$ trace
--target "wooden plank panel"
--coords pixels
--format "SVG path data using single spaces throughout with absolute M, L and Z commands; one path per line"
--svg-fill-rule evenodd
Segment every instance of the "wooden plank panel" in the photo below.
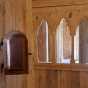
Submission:
M 80 88 L 88 88 L 88 72 L 80 72 Z
M 48 87 L 46 88 L 57 88 L 58 86 L 58 72 L 56 71 L 49 70 L 47 76 L 47 80 L 48 78 L 47 83 Z
M 72 72 L 70 71 L 62 71 L 61 74 L 61 88 L 71 88 L 72 80 L 71 82 L 72 76 Z
M 27 88 L 26 82 L 27 84 L 27 76 L 25 75 L 11 75 L 13 76 L 9 75 L 11 76 L 6 76 L 6 80 L 5 85 L 6 88 Z
M 35 86 L 36 88 L 40 88 L 40 71 L 39 70 L 35 70 Z
M 47 75 L 47 71 L 43 70 L 44 71 L 40 71 L 39 82 L 39 88 L 48 88 L 49 83 L 48 85 L 47 83 L 47 79 L 48 81 Z
M 26 9 L 26 5 L 25 0 L 15 0 L 16 4 L 15 2 L 15 18 L 16 24 L 15 22 L 16 26 L 15 25 L 16 29 L 14 30 L 18 30 L 19 32 L 19 30 L 24 33 L 26 33 L 26 26 L 25 28 L 26 24 L 25 22 L 26 14 L 25 16 Z
M 5 3 L 5 15 L 4 19 L 5 19 L 4 23 L 5 29 L 5 34 L 6 34 L 11 31 L 17 30 L 22 32 L 26 34 L 28 39 L 28 43 L 30 41 L 29 37 L 30 35 L 28 34 L 31 34 L 31 38 L 33 36 L 31 32 L 30 32 L 32 29 L 32 17 L 31 13 L 32 15 L 31 11 L 32 13 L 31 6 L 31 0 L 6 0 Z M 7 88 L 13 88 L 11 87 L 16 88 L 29 88 L 29 86 L 32 88 L 34 88 L 33 75 L 33 70 L 31 70 L 30 75 L 28 74 L 27 76 L 21 75 L 15 76 L 17 75 L 12 76 L 10 75 L 6 77 L 7 85 L 6 83 Z M 29 63 L 30 68 L 32 69 L 33 62 L 33 60 L 30 60 Z M 30 47 L 31 47 L 30 45 L 29 50 L 31 52 L 30 50 L 34 51 L 33 48 L 34 50 L 33 45 L 31 50 Z M 33 40 L 31 40 L 31 43 L 33 43 Z M 32 58 L 34 57 L 30 57 L 30 59 Z M 28 44 L 32 45 L 30 43 Z
M 57 71 L 58 75 L 58 84 L 57 82 L 58 86 L 57 88 L 61 88 L 61 74 L 62 72 L 61 71 Z
M 57 88 L 58 86 L 58 76 L 57 78 L 58 74 L 57 76 L 57 71 L 45 70 L 37 70 L 36 73 L 35 77 L 36 77 L 35 81 L 36 79 L 35 83 L 36 83 L 35 87 L 38 88 L 55 88 L 53 87 Z
M 3 0 L 0 0 L 0 42 L 2 38 L 3 38 L 5 29 L 4 28 L 4 13 L 5 15 L 4 10 L 4 4 Z
M 25 4 L 24 0 L 16 0 L 18 1 L 14 0 L 7 0 L 5 4 L 5 9 L 6 13 L 5 14 L 5 27 L 6 31 L 4 32 L 9 31 L 15 30 L 19 30 L 23 32 L 24 32 L 24 29 L 26 32 L 25 25 Z
M 5 3 L 5 34 L 11 31 L 16 29 L 16 25 L 15 22 L 16 24 L 15 19 L 15 3 L 17 3 L 13 1 L 15 0 L 6 0 Z
M 47 71 L 46 70 L 42 70 L 41 72 L 40 70 L 40 74 L 38 82 L 39 80 L 39 88 L 48 88 L 48 85 L 51 85 L 46 82 L 48 82 L 47 79 L 48 81 L 47 75 Z
M 70 88 L 80 88 L 80 72 L 78 71 L 72 71 L 72 87 Z
M 83 0 L 85 1 L 81 0 L 33 0 L 32 4 L 33 6 L 33 8 L 38 7 L 49 7 L 52 6 L 50 7 L 54 6 L 52 7 L 56 6 L 54 7 L 59 6 L 68 6 L 77 5 L 81 5 L 88 4 L 88 0 Z

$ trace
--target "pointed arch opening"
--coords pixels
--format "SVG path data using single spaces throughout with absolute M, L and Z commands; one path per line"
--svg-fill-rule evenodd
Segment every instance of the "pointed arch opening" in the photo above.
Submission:
M 48 43 L 48 25 L 47 21 L 43 20 L 40 25 L 37 32 L 37 42 L 38 56 L 38 62 L 41 63 L 48 63 L 49 61 L 49 56 Z
M 74 44 L 75 42 L 74 46 L 75 44 L 74 49 L 74 57 L 75 63 L 86 64 L 88 64 L 88 19 L 85 19 L 81 20 L 81 21 L 77 27 L 76 34 L 76 35 L 74 39 Z
M 69 27 L 67 23 L 65 18 L 62 18 L 59 25 L 58 24 L 56 35 L 56 53 L 57 51 L 56 55 L 56 59 L 57 63 L 64 63 L 65 64 L 70 63 L 71 55 L 71 39 Z

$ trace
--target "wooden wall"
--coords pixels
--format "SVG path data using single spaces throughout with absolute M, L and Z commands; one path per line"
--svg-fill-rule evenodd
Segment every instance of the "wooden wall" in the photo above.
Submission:
M 35 77 L 35 84 L 36 88 L 88 88 L 88 65 L 74 65 L 76 64 L 72 65 L 68 65 L 60 64 L 62 65 L 58 64 L 39 64 L 35 65 L 35 72 L 36 76 Z
M 53 7 L 51 6 L 55 7 L 62 6 L 63 7 L 64 6 L 68 6 L 79 5 L 88 4 L 88 1 L 86 0 L 82 1 L 84 0 L 33 0 L 33 8 L 40 7 L 38 8 L 43 7 Z
M 2 37 L 3 38 L 8 32 L 9 32 L 17 30 L 22 32 L 27 36 L 29 45 L 29 52 L 31 52 L 33 56 L 29 56 L 29 74 L 25 75 L 12 75 L 14 76 L 9 75 L 5 76 L 6 78 L 3 77 L 3 78 L 2 77 L 2 74 L 0 77 L 5 80 L 0 80 L 0 84 L 1 82 L 2 81 L 3 81 L 5 87 L 2 88 L 34 88 L 33 87 L 34 83 L 33 80 L 34 82 L 33 77 L 33 69 L 32 71 L 33 64 L 34 48 L 33 32 L 32 27 L 32 4 L 31 0 L 0 0 L 0 42 Z M 3 87 L 0 87 L 1 88 Z
M 88 65 L 76 64 L 70 64 L 66 65 L 62 64 L 56 64 L 56 50 L 55 52 L 56 46 L 56 32 L 57 27 L 59 24 L 62 18 L 65 18 L 70 28 L 71 37 L 72 36 L 74 36 L 76 31 L 77 27 L 82 20 L 88 18 L 88 0 L 33 0 L 32 4 L 33 12 L 33 28 L 36 36 L 37 31 L 38 27 L 43 19 L 46 20 L 49 26 L 49 58 L 49 60 L 50 58 L 52 63 L 48 64 L 42 63 L 41 64 L 37 63 L 34 67 L 35 67 L 35 87 L 38 88 L 88 88 Z M 73 53 L 74 51 L 72 50 L 72 54 Z M 71 48 L 74 49 L 74 48 L 75 47 Z M 72 57 L 74 57 L 73 55 Z M 35 38 L 36 40 L 36 37 Z M 73 44 L 73 41 L 72 42 Z

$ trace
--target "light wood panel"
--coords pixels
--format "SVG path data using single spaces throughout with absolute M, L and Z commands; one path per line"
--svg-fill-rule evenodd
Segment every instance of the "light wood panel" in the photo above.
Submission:
M 29 48 L 29 52 L 33 53 L 34 55 L 34 45 L 33 41 L 34 42 L 32 38 L 33 34 L 31 33 L 33 33 L 32 26 L 32 8 L 31 4 L 32 4 L 31 0 L 0 0 L 0 40 L 1 42 L 1 38 L 5 36 L 5 34 L 9 33 L 7 32 L 16 31 L 14 30 L 20 31 L 27 35 Z M 33 85 L 34 85 L 33 74 L 33 68 L 32 70 L 33 64 L 33 56 L 29 56 L 29 64 L 30 74 L 26 75 L 16 75 L 10 76 L 12 75 L 7 75 L 5 79 L 4 78 L 3 76 L 3 80 L 1 78 L 0 81 L 3 81 L 5 87 L 6 88 L 30 88 L 28 87 L 34 88 Z M 32 37 L 31 39 L 30 41 L 30 37 Z
M 4 28 L 4 4 L 3 0 L 0 0 L 0 42 L 3 37 L 5 29 Z
M 4 84 L 6 88 L 27 88 L 27 76 L 25 75 L 17 75 L 19 76 L 15 75 L 11 76 L 10 74 L 10 76 L 6 76 L 6 81 L 3 81 L 6 83 Z
M 77 5 L 81 5 L 88 4 L 88 1 L 86 0 L 82 1 L 84 0 L 33 0 L 33 8 L 34 8 L 38 7 L 36 8 L 44 7 L 49 7 L 62 6 L 68 6 Z
M 80 72 L 78 71 L 72 71 L 72 77 L 71 82 L 72 80 L 72 84 L 71 88 L 80 88 L 80 81 L 81 83 L 80 78 Z
M 36 77 L 35 82 L 35 87 L 38 88 L 55 88 L 53 87 L 57 88 L 58 86 L 57 81 L 58 83 L 57 72 L 58 71 L 46 70 L 36 70 L 35 73 L 36 73 L 35 76 L 36 74 L 35 79 Z
M 88 65 L 86 64 L 56 64 L 48 63 L 50 64 L 46 63 L 47 64 L 44 63 L 40 64 L 42 63 L 38 64 L 35 64 L 34 67 L 35 69 L 40 70 L 46 70 L 44 69 L 49 70 L 57 70 L 64 71 L 62 70 L 67 71 L 78 71 L 81 72 L 79 71 L 87 72 L 88 70 Z
M 88 88 L 88 72 L 80 72 L 80 88 Z
M 45 67 L 45 69 L 42 65 L 38 66 L 40 65 L 36 65 L 35 72 L 36 76 L 35 74 L 35 80 L 36 86 L 35 84 L 36 88 L 55 88 L 53 87 L 58 88 L 87 88 L 88 86 L 88 82 L 87 84 L 88 80 L 88 71 L 85 70 L 85 72 L 82 68 L 80 71 L 80 68 L 76 70 L 73 71 L 72 68 L 66 67 L 66 65 L 63 65 L 65 69 L 63 69 L 62 65 L 60 68 L 59 65 L 49 65 L 51 64 L 47 65 L 48 66 L 44 65 Z M 88 64 L 87 67 L 88 69 Z
M 61 88 L 71 88 L 72 80 L 71 82 L 72 76 L 70 75 L 72 75 L 71 71 L 61 71 Z M 59 83 L 58 84 L 59 86 Z
M 25 8 L 26 10 L 25 5 L 26 5 L 24 0 L 16 0 L 18 1 L 14 0 L 9 0 L 5 1 L 5 33 L 7 33 L 11 31 L 17 30 L 24 31 L 22 32 L 26 31 L 25 26 Z

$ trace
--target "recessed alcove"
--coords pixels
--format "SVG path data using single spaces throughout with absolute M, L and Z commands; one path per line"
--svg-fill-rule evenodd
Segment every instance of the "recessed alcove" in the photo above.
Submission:
M 82 20 L 81 20 L 78 26 L 79 26 L 79 41 L 78 39 L 79 43 L 79 63 L 84 64 L 88 64 L 88 19 L 84 19 Z
M 39 26 L 37 33 L 37 43 L 38 57 L 38 62 L 41 63 L 48 63 L 49 61 L 49 56 L 48 52 L 49 54 L 48 49 L 48 24 L 46 20 L 42 20 L 40 25 Z
M 56 30 L 57 30 L 56 33 L 56 55 L 57 63 L 62 63 L 66 64 L 70 63 L 71 57 L 71 39 L 70 30 L 67 22 L 65 18 L 62 18 L 59 25 L 58 26 Z

